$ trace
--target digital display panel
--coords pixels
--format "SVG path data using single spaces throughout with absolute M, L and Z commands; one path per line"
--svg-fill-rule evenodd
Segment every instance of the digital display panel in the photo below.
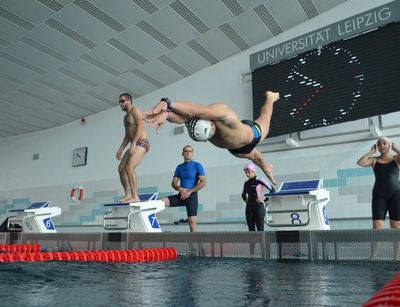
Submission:
M 254 70 L 252 74 L 253 98 L 253 116 L 257 119 L 261 107 L 265 100 L 265 91 L 270 90 L 280 92 L 280 100 L 274 106 L 269 136 L 277 136 L 340 123 L 392 112 L 400 111 L 400 23 L 393 23 L 370 32 L 349 39 L 336 42 L 307 52 L 290 59 Z

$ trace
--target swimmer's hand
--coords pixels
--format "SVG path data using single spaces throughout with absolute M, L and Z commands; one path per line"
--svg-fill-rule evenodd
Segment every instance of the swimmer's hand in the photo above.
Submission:
M 142 114 L 145 116 L 145 117 L 153 115 L 162 113 L 163 111 L 167 111 L 168 106 L 166 102 L 165 101 L 161 101 L 154 106 L 154 107 L 147 111 Z
M 118 150 L 116 154 L 116 158 L 117 160 L 121 160 L 122 154 L 122 150 Z
M 164 125 L 164 124 L 167 119 L 168 115 L 167 111 L 164 110 L 157 114 L 146 115 L 144 119 L 150 126 L 156 129 L 156 134 L 158 134 L 161 129 Z

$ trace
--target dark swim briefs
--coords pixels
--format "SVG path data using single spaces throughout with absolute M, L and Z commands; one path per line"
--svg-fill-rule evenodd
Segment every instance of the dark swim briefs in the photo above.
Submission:
M 261 140 L 262 133 L 260 125 L 255 122 L 248 120 L 242 120 L 242 123 L 247 125 L 250 126 L 253 132 L 253 139 L 251 143 L 240 148 L 236 149 L 228 149 L 229 152 L 233 154 L 247 154 L 251 152 Z

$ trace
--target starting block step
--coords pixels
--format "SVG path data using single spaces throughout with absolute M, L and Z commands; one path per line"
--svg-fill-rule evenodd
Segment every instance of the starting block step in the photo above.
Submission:
M 7 228 L 10 231 L 22 231 L 26 233 L 56 233 L 57 231 L 55 226 L 52 220 L 53 217 L 61 215 L 61 208 L 57 207 L 50 207 L 52 201 L 47 201 L 43 202 L 35 202 L 30 204 L 27 208 L 23 209 L 12 209 L 8 212 L 14 214 L 8 217 Z
M 266 222 L 268 226 L 279 228 L 276 230 L 329 230 L 330 228 L 328 216 L 326 210 L 326 206 L 330 198 L 329 191 L 323 188 L 323 179 L 313 179 L 315 180 L 292 181 L 282 182 L 278 190 L 264 195 L 269 198 L 269 200 L 266 212 Z
M 105 230 L 117 230 L 121 232 L 161 232 L 161 228 L 155 214 L 165 209 L 165 205 L 163 201 L 157 199 L 159 193 L 153 193 L 151 194 L 143 194 L 139 195 L 140 202 L 128 203 L 113 203 L 103 205 L 111 210 L 106 211 L 103 217 L 103 226 Z

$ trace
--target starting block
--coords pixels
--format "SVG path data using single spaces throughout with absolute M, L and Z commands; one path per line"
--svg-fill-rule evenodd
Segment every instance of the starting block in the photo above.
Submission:
M 103 219 L 103 226 L 105 230 L 116 230 L 124 232 L 161 232 L 161 228 L 155 214 L 165 209 L 165 205 L 163 201 L 157 200 L 158 192 L 153 194 L 139 194 L 140 202 L 130 203 L 119 203 L 105 204 L 104 206 L 112 209 L 106 212 L 105 213 Z
M 8 217 L 7 226 L 8 231 L 21 231 L 21 230 L 25 233 L 57 233 L 56 228 L 52 220 L 53 217 L 61 215 L 61 208 L 57 207 L 50 207 L 51 201 L 45 202 L 35 202 L 31 204 L 25 209 L 12 209 L 8 211 L 11 213 L 16 214 Z
M 326 210 L 326 205 L 330 198 L 329 190 L 323 189 L 323 179 L 315 179 L 317 180 L 294 181 L 282 182 L 279 188 L 276 192 L 265 194 L 266 197 L 270 198 L 266 211 L 266 222 L 268 226 L 280 228 L 276 230 L 329 230 L 330 228 L 328 216 Z

